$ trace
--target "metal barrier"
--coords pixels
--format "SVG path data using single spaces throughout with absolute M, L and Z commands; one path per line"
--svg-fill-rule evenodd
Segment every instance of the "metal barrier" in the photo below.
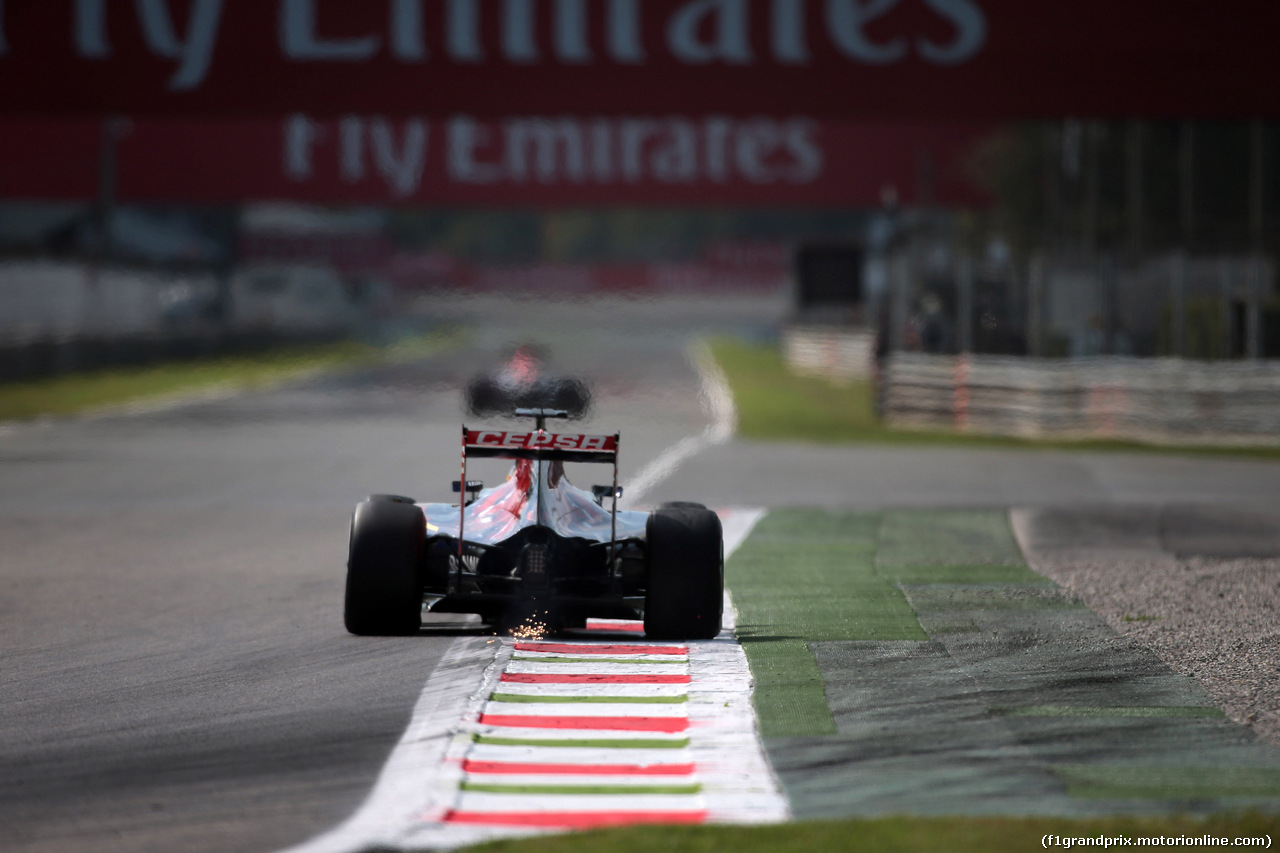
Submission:
M 870 378 L 874 374 L 873 351 L 875 336 L 871 331 L 834 327 L 790 325 L 783 330 L 782 341 L 785 362 L 790 369 L 800 374 L 815 374 L 845 381 Z
M 882 418 L 893 426 L 951 429 L 983 434 L 1031 437 L 1082 437 L 1128 439 L 1160 443 L 1257 444 L 1280 445 L 1280 361 L 1203 362 L 1168 358 L 1103 357 L 1072 359 L 897 353 L 885 359 L 880 394 Z

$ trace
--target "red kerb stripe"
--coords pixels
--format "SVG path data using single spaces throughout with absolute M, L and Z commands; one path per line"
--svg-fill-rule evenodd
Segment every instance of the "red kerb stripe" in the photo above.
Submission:
M 670 776 L 692 775 L 695 771 L 694 763 L 641 765 L 609 764 L 526 763 L 464 760 L 463 765 L 464 772 L 478 774 L 584 775 L 615 775 Z
M 678 717 L 573 716 L 508 715 L 496 714 L 481 714 L 480 724 L 502 727 L 531 728 L 678 732 L 687 730 L 689 726 L 688 718 Z
M 687 655 L 689 651 L 688 646 L 630 645 L 606 644 L 595 645 L 581 644 L 534 643 L 520 642 L 513 647 L 518 651 L 528 651 L 563 654 L 562 653 L 587 655 L 636 654 L 667 655 Z
M 611 622 L 600 620 L 589 619 L 586 623 L 585 628 L 590 631 L 615 631 L 622 632 L 643 633 L 644 629 L 644 623 L 640 621 Z
M 517 683 L 580 684 L 596 683 L 601 684 L 686 684 L 691 682 L 690 675 L 672 674 L 555 674 L 533 673 L 504 673 L 500 676 L 502 682 Z
M 705 810 L 695 811 L 610 811 L 588 812 L 478 812 L 452 811 L 446 814 L 442 821 L 450 823 L 550 827 L 582 829 L 633 824 L 697 824 L 706 822 L 708 814 Z

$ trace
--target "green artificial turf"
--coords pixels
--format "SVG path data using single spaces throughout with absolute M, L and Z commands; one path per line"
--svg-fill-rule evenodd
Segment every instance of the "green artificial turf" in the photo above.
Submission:
M 1219 719 L 1225 716 L 1223 711 L 1215 707 L 1191 706 L 1025 706 L 993 709 L 998 713 L 1012 717 L 1068 717 L 1091 718 L 1167 718 L 1171 719 L 1188 718 L 1204 718 Z
M 836 725 L 827 705 L 823 680 L 808 643 L 828 641 L 928 641 L 912 607 L 930 611 L 1080 607 L 1078 603 L 1025 565 L 1004 512 L 988 510 L 841 512 L 814 510 L 774 510 L 759 523 L 726 564 L 726 580 L 738 612 L 737 631 L 753 673 L 755 704 L 763 737 L 834 735 Z M 967 622 L 955 630 L 978 630 Z
M 1280 767 L 1234 767 L 1136 766 L 1127 764 L 1119 766 L 1097 765 L 1071 765 L 1054 767 L 1053 771 L 1066 785 L 1071 797 L 1115 800 L 1130 799 L 1196 800 L 1236 797 L 1280 797 Z

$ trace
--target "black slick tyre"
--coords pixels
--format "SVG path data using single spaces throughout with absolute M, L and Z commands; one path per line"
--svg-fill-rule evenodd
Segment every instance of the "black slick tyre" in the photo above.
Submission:
M 658 509 L 686 509 L 707 510 L 706 506 L 700 503 L 685 501 L 671 501 L 658 504 Z
M 591 394 L 586 384 L 580 380 L 574 379 L 565 379 L 557 382 L 550 397 L 551 407 L 569 412 L 569 417 L 577 419 L 584 417 L 590 406 Z
M 646 636 L 658 639 L 711 639 L 719 634 L 723 613 L 723 538 L 720 519 L 709 510 L 692 507 L 661 507 L 650 514 L 647 525 L 647 581 L 644 623 Z
M 421 509 L 415 505 L 391 501 L 374 500 L 358 503 L 352 519 L 343 621 L 348 631 L 359 635 L 392 636 L 414 634 L 420 629 L 423 585 L 421 568 L 425 541 L 425 520 Z
M 505 414 L 509 414 L 513 406 L 509 397 L 493 380 L 486 377 L 481 377 L 473 380 L 466 390 L 466 404 L 467 410 L 472 416 L 483 417 Z

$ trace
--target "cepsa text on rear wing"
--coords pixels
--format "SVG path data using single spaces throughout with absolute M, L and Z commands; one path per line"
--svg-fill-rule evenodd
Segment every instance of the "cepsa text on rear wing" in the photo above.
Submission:
M 497 458 L 616 463 L 620 435 L 555 434 L 541 431 L 467 430 L 464 426 L 464 456 L 474 458 Z

